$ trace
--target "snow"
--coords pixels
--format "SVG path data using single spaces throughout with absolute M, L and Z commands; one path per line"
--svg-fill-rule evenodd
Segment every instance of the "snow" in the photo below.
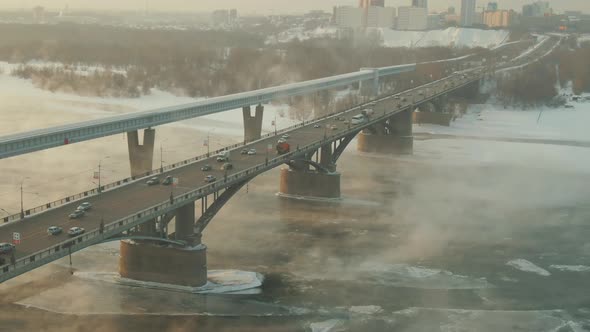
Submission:
M 571 102 L 574 109 L 541 107 L 531 111 L 509 108 L 505 109 L 499 105 L 485 104 L 471 105 L 467 114 L 453 122 L 450 127 L 425 124 L 414 126 L 414 133 L 425 133 L 454 135 L 475 136 L 491 138 L 516 138 L 545 139 L 590 141 L 590 134 L 585 124 L 590 121 L 590 103 L 578 102 Z
M 540 47 L 547 41 L 549 40 L 549 37 L 547 36 L 540 36 L 536 44 L 531 47 L 527 50 L 512 60 L 515 61 L 530 54 L 536 50 Z
M 370 280 L 391 285 L 398 285 L 406 287 L 413 287 L 427 289 L 479 289 L 493 287 L 483 278 L 476 278 L 454 274 L 449 271 L 405 264 L 387 264 L 372 262 L 366 262 L 359 266 L 360 272 L 366 280 Z
M 551 273 L 544 269 L 527 260 L 523 259 L 515 259 L 508 262 L 507 261 L 507 265 L 515 268 L 521 271 L 534 273 L 543 276 L 549 276 L 552 274 Z
M 325 321 L 312 323 L 310 324 L 310 328 L 312 332 L 329 332 L 333 330 L 333 329 L 342 325 L 342 321 L 337 319 L 331 319 Z
M 208 281 L 206 285 L 199 287 L 184 286 L 152 282 L 134 280 L 120 277 L 118 273 L 106 272 L 77 272 L 73 275 L 82 279 L 97 281 L 128 286 L 146 288 L 185 292 L 199 294 L 252 294 L 253 289 L 259 289 L 262 285 L 264 278 L 261 274 L 254 272 L 234 270 L 208 270 L 207 275 Z
M 334 27 L 319 27 L 315 29 L 311 30 L 307 30 L 303 27 L 295 27 L 282 32 L 274 36 L 267 37 L 266 44 L 286 43 L 297 39 L 301 41 L 306 40 L 318 38 L 335 38 L 338 33 L 338 28 Z
M 359 314 L 370 315 L 380 313 L 384 310 L 379 306 L 375 305 L 370 305 L 366 306 L 353 306 L 349 308 L 350 313 Z
M 460 28 L 451 27 L 444 30 L 416 31 L 402 31 L 384 28 L 374 28 L 368 29 L 368 33 L 379 33 L 383 40 L 383 45 L 387 47 L 424 47 L 435 46 L 458 47 L 480 47 L 491 48 L 499 45 L 506 41 L 509 36 L 509 32 L 504 30 L 487 30 Z
M 590 272 L 590 266 L 578 265 L 550 265 L 549 268 L 558 270 L 562 271 L 577 272 Z
M 583 321 L 577 322 L 566 310 L 533 310 L 529 311 L 523 310 L 481 310 L 447 309 L 413 307 L 394 312 L 394 317 L 398 316 L 407 322 L 405 326 L 413 326 L 412 331 L 442 331 L 446 332 L 461 331 L 496 332 L 496 331 L 551 332 L 564 331 L 579 332 L 586 331 L 583 327 Z M 437 325 L 436 329 L 428 328 Z

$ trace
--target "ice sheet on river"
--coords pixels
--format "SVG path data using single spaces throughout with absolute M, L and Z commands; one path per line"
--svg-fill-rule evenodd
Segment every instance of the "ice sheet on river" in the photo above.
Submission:
M 411 308 L 394 313 L 395 318 L 403 328 L 399 330 L 403 332 L 432 331 L 450 332 L 455 331 L 472 331 L 485 332 L 508 331 L 537 332 L 554 332 L 558 331 L 581 332 L 586 330 L 567 313 L 561 310 L 517 311 L 485 310 L 466 310 L 423 308 Z

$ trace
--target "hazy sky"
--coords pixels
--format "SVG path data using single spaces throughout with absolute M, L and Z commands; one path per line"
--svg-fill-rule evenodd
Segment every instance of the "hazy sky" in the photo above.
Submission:
M 222 8 L 236 8 L 243 13 L 259 13 L 263 14 L 276 13 L 301 12 L 313 9 L 321 9 L 328 10 L 335 5 L 356 5 L 358 0 L 147 0 L 148 7 L 152 10 L 166 10 L 209 11 Z M 50 9 L 64 8 L 67 3 L 71 9 L 127 10 L 144 9 L 146 0 L 0 0 L 0 9 L 31 8 L 36 5 L 40 5 Z M 569 10 L 583 10 L 590 13 L 590 0 L 551 0 L 550 2 L 554 9 L 558 11 Z M 429 6 L 431 10 L 442 10 L 451 5 L 460 8 L 460 0 L 429 0 Z M 503 8 L 512 8 L 520 10 L 523 4 L 533 2 L 533 0 L 494 0 Z M 410 4 L 411 0 L 386 0 L 386 6 L 397 6 Z M 490 0 L 478 0 L 478 6 L 487 4 Z

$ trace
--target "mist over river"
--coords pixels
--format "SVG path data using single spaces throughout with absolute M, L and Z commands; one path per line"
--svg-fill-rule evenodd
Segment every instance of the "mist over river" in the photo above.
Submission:
M 0 331 L 417 331 L 590 331 L 590 186 L 590 148 L 542 143 L 541 139 L 590 140 L 590 132 L 585 129 L 590 117 L 590 104 L 576 103 L 574 109 L 544 110 L 540 122 L 538 111 L 499 110 L 489 105 L 477 105 L 449 128 L 417 125 L 413 156 L 384 156 L 358 153 L 354 141 L 339 160 L 343 200 L 334 204 L 283 199 L 277 196 L 279 168 L 261 175 L 240 191 L 209 225 L 202 238 L 208 249 L 208 268 L 260 272 L 266 279 L 257 295 L 201 295 L 124 286 L 79 277 L 82 273 L 117 272 L 118 242 L 95 246 L 72 255 L 74 272 L 65 258 L 0 285 Z M 119 135 L 0 161 L 0 208 L 14 214 L 20 207 L 19 184 L 24 179 L 25 205 L 30 207 L 93 187 L 92 176 L 100 160 L 108 182 L 129 176 L 125 136 Z M 20 80 L 0 74 L 0 133 L 4 134 L 191 101 L 159 92 L 135 101 L 78 97 L 41 91 Z M 204 153 L 203 138 L 212 133 L 212 149 L 241 140 L 241 111 L 158 127 L 156 147 L 162 146 L 162 162 L 171 163 Z M 497 138 L 539 138 L 539 143 L 506 142 Z M 269 122 L 281 107 L 269 107 L 264 120 Z M 424 139 L 423 133 L 454 135 L 446 138 Z M 156 150 L 154 164 L 160 164 L 160 153 Z M 281 119 L 281 126 L 292 124 L 289 119 Z M 475 135 L 486 139 L 475 140 L 464 137 Z

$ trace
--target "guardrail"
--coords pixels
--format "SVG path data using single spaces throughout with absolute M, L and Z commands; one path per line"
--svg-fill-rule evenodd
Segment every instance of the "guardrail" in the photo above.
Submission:
M 172 202 L 168 200 L 108 224 L 101 229 L 93 230 L 81 235 L 59 243 L 4 265 L 0 267 L 0 282 L 7 280 L 55 260 L 92 245 L 103 242 L 107 239 L 147 221 L 152 220 L 158 216 L 175 210 L 191 202 L 240 182 L 253 178 L 258 175 L 283 164 L 296 157 L 318 149 L 329 142 L 357 133 L 365 127 L 378 123 L 398 113 L 415 107 L 414 103 L 404 107 L 400 107 L 390 112 L 383 111 L 382 115 L 376 114 L 374 118 L 363 126 L 354 126 L 314 142 L 295 151 L 270 159 L 264 163 L 238 172 L 212 183 L 180 195 L 174 196 Z M 353 111 L 363 107 L 370 103 L 381 102 L 394 97 L 396 95 L 389 95 L 354 107 L 344 111 L 326 115 L 313 121 L 299 124 L 282 130 L 281 133 L 289 130 L 294 127 L 302 127 L 336 115 Z M 434 92 L 424 96 L 420 102 L 424 102 L 449 92 L 443 88 L 440 92 Z M 449 90 L 459 88 L 480 78 L 476 77 L 456 86 Z M 426 84 L 431 85 L 449 78 Z M 273 132 L 266 135 L 266 137 L 273 136 Z M 414 89 L 422 89 L 426 86 L 422 86 Z M 242 146 L 243 142 L 234 146 Z

